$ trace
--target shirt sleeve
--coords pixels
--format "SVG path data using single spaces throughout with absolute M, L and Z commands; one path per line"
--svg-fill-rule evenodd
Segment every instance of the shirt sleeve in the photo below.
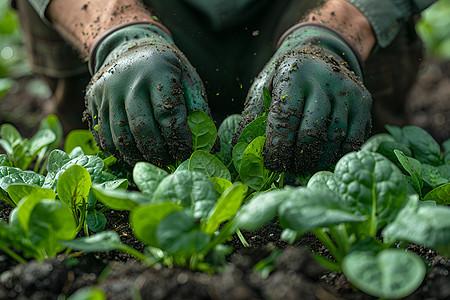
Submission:
M 387 47 L 395 38 L 401 29 L 403 24 L 414 14 L 418 14 L 435 2 L 437 0 L 345 0 L 352 4 L 360 10 L 369 21 L 377 38 L 377 44 L 381 47 Z

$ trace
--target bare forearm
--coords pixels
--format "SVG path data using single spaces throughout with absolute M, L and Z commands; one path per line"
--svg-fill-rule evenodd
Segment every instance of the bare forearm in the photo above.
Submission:
M 102 34 L 111 28 L 127 22 L 138 21 L 147 21 L 151 22 L 153 19 L 151 14 L 145 9 L 141 5 L 137 0 L 114 0 L 109 1 L 99 0 L 82 1 L 56 0 L 51 0 L 46 13 L 48 18 L 55 28 L 60 32 L 63 37 L 78 49 L 83 57 L 87 57 L 96 41 Z
M 337 30 L 342 33 L 361 55 L 364 61 L 369 55 L 376 42 L 375 36 L 368 20 L 356 7 L 344 0 L 330 0 L 308 14 L 304 21 L 321 23 L 329 26 Z

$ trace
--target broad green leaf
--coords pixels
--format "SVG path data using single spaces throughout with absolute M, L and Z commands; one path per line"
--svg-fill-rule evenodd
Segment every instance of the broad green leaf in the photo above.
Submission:
M 44 182 L 45 178 L 44 176 L 36 173 L 32 171 L 21 171 L 19 172 L 15 172 L 1 178 L 0 181 L 0 187 L 5 191 L 6 191 L 9 185 L 16 183 L 22 183 L 31 185 L 42 186 Z
M 376 152 L 382 142 L 389 141 L 390 141 L 394 142 L 395 140 L 392 136 L 386 133 L 381 133 L 370 137 L 361 147 L 361 150 L 365 150 L 373 152 Z
M 353 209 L 343 202 L 337 194 L 327 189 L 320 189 L 317 186 L 313 188 L 298 188 L 292 191 L 278 208 L 280 223 L 283 227 L 292 229 L 300 233 L 304 233 L 317 228 L 351 222 L 361 222 L 367 220 L 367 216 L 362 216 L 352 211 Z
M 312 188 L 316 187 L 319 189 L 324 189 L 325 187 L 332 191 L 337 191 L 337 184 L 333 173 L 329 171 L 319 171 L 314 174 L 309 180 L 307 184 L 307 188 Z
M 6 154 L 0 154 L 0 166 L 4 166 L 11 167 L 13 166 L 12 163 L 9 158 Z
M 425 266 L 421 259 L 415 254 L 395 249 L 386 249 L 375 255 L 371 252 L 366 252 L 356 251 L 349 254 L 344 258 L 342 265 L 343 271 L 348 280 L 358 288 L 370 295 L 386 299 L 396 299 L 406 297 L 417 289 L 422 282 L 425 276 Z
M 56 134 L 50 129 L 40 129 L 32 138 L 30 141 L 29 150 L 28 149 L 29 155 L 33 157 L 37 155 L 38 153 L 42 148 L 51 144 L 56 140 Z
M 71 248 L 88 252 L 97 252 L 117 250 L 122 250 L 126 245 L 122 243 L 119 236 L 117 232 L 113 231 L 104 231 L 96 234 L 89 237 L 83 237 L 72 240 L 61 241 L 60 243 L 65 246 Z
M 78 290 L 72 295 L 67 298 L 67 300 L 87 300 L 85 299 L 92 300 L 106 300 L 106 296 L 103 291 L 99 288 L 94 286 L 87 286 L 89 287 L 85 287 Z
M 265 136 L 265 134 L 267 123 L 267 116 L 259 116 L 245 127 L 239 137 L 238 142 L 244 142 L 249 144 L 250 143 L 256 138 L 261 136 Z
M 80 146 L 76 146 L 76 147 L 72 149 L 69 153 L 70 160 L 71 159 L 73 159 L 77 157 L 85 155 L 83 150 Z
M 179 164 L 174 173 L 180 171 L 185 171 L 189 170 L 189 160 L 187 160 L 183 161 L 183 162 Z
M 444 150 L 444 162 L 448 164 L 449 162 L 450 164 L 450 138 L 443 142 L 442 146 Z
M 411 150 L 413 153 L 414 157 L 422 163 L 425 163 L 433 165 L 439 165 L 441 162 L 441 150 L 439 145 L 434 139 L 431 135 L 424 130 L 416 126 L 405 126 L 402 130 L 403 135 L 407 141 Z
M 52 174 L 56 174 L 60 169 L 64 165 L 71 160 L 71 158 L 68 154 L 61 150 L 57 149 L 54 149 L 50 154 L 48 159 L 48 163 L 47 167 L 48 173 Z
M 116 190 L 107 190 L 102 188 L 97 185 L 93 185 L 91 189 L 97 200 L 101 202 L 106 206 L 112 209 L 117 210 L 126 210 L 130 211 L 134 209 L 139 206 L 145 205 L 149 205 L 151 203 L 149 197 L 141 193 L 132 191 Z
M 92 134 L 89 130 L 80 129 L 76 129 L 71 131 L 66 137 L 64 148 L 65 153 L 69 153 L 76 147 L 81 147 L 85 155 L 95 155 L 100 151 Z
M 232 141 L 235 134 L 236 134 L 239 127 L 239 124 L 243 117 L 239 114 L 232 114 L 223 121 L 219 127 L 218 131 L 218 135 L 220 139 L 221 149 L 223 160 L 225 164 L 231 163 L 232 158 L 232 154 L 233 146 Z
M 139 162 L 134 166 L 133 173 L 133 179 L 135 183 L 138 187 L 141 192 L 150 196 L 150 198 L 158 185 L 162 180 L 164 178 L 170 174 L 162 169 L 152 164 L 145 162 Z
M 116 180 L 106 181 L 97 185 L 97 187 L 99 187 L 106 190 L 127 190 L 128 186 L 128 180 L 126 179 L 114 179 Z
M 158 244 L 160 245 L 162 249 L 172 254 L 182 255 L 186 255 L 186 256 L 197 253 L 204 249 L 210 240 L 210 237 L 199 229 L 199 225 L 191 214 L 181 211 L 176 211 L 171 213 L 163 219 L 156 229 L 156 236 Z
M 87 211 L 87 212 L 85 221 L 90 230 L 94 232 L 99 232 L 103 231 L 106 225 L 107 221 L 107 220 L 104 214 L 98 211 L 91 209 Z
M 234 147 L 232 152 L 233 162 L 234 165 L 237 171 L 240 172 L 241 163 L 243 155 L 248 145 L 248 143 L 244 142 L 238 142 Z
M 215 205 L 211 210 L 207 219 L 204 231 L 209 234 L 213 233 L 217 230 L 221 223 L 230 220 L 236 213 L 241 206 L 243 200 L 245 196 L 247 190 L 247 186 L 239 182 L 236 182 L 223 193 L 217 201 Z
M 210 152 L 217 138 L 217 130 L 214 123 L 210 117 L 204 111 L 198 110 L 191 113 L 187 118 L 188 124 L 192 133 L 193 147 L 194 151 L 199 150 Z
M 422 168 L 421 163 L 417 160 L 411 157 L 407 157 L 402 151 L 398 150 L 394 150 L 394 153 L 403 168 L 410 174 L 414 188 L 419 195 L 422 195 L 421 192 L 423 184 L 422 179 Z
M 422 164 L 422 177 L 423 181 L 433 188 L 434 188 L 443 184 L 450 182 L 450 166 L 449 164 L 438 166 L 434 166 L 427 164 Z
M 9 143 L 9 142 L 3 139 L 0 139 L 0 146 L 4 149 L 8 156 L 12 159 L 14 155 L 14 151 L 12 147 Z
M 54 142 L 49 145 L 49 149 L 54 149 L 59 146 L 62 140 L 63 136 L 63 131 L 62 126 L 57 116 L 55 115 L 48 115 L 46 118 L 41 121 L 40 126 L 40 130 L 43 129 L 49 129 L 55 134 L 55 138 Z
M 164 178 L 158 186 L 153 195 L 152 203 L 158 204 L 156 203 L 172 202 L 174 203 L 190 209 L 194 217 L 199 219 L 203 219 L 207 217 L 210 210 L 217 200 L 216 193 L 213 184 L 203 173 L 194 171 L 179 171 L 181 172 L 174 173 Z
M 16 212 L 17 210 L 17 220 L 20 224 L 23 229 L 28 232 L 29 230 L 30 215 L 36 205 L 43 199 L 54 200 L 56 196 L 55 194 L 50 194 L 48 198 L 46 196 L 46 192 L 37 191 L 37 192 L 29 195 L 21 199 L 21 200 L 17 205 Z
M 91 180 L 89 172 L 83 167 L 78 165 L 73 165 L 62 173 L 57 182 L 57 188 L 58 196 L 61 201 L 67 205 L 72 208 L 86 204 L 89 192 L 91 185 Z
M 376 151 L 377 152 L 383 155 L 389 159 L 391 161 L 397 164 L 398 166 L 398 157 L 395 155 L 394 150 L 400 150 L 405 155 L 411 158 L 412 154 L 412 153 L 409 148 L 405 145 L 395 141 L 383 141 L 379 146 Z
M 216 196 L 217 194 L 219 198 L 221 194 L 233 184 L 231 181 L 218 177 L 212 177 L 210 179 L 213 184 L 216 191 Z
M 386 125 L 385 127 L 386 129 L 392 136 L 396 141 L 400 143 L 404 143 L 405 142 L 404 137 L 402 131 L 403 130 L 399 127 L 398 126 Z
M 231 181 L 231 175 L 228 169 L 218 158 L 211 154 L 202 150 L 196 150 L 191 156 L 189 160 L 189 170 L 194 171 L 201 172 L 205 174 L 210 178 L 215 177 L 220 177 Z
M 435 188 L 426 194 L 423 199 L 426 200 L 433 200 L 442 205 L 446 205 L 450 204 L 450 182 L 446 184 L 442 185 Z
M 70 240 L 76 236 L 76 229 L 77 227 L 71 210 L 59 201 L 51 200 L 42 200 L 32 209 L 29 222 L 29 233 L 31 242 L 37 246 L 44 249 L 49 257 L 53 257 L 64 248 L 59 243 L 59 241 Z
M 2 139 L 6 140 L 9 144 L 10 146 L 14 148 L 14 145 L 18 143 L 23 139 L 20 133 L 19 132 L 13 125 L 9 124 L 4 124 L 0 126 L 0 131 L 2 138 Z
M 382 234 L 386 242 L 391 243 L 398 241 L 406 241 L 430 248 L 439 250 L 443 250 L 442 255 L 450 255 L 450 208 L 444 206 L 418 205 L 419 200 L 417 196 L 410 198 L 408 202 L 399 213 L 395 220 L 387 225 L 383 230 Z
M 171 213 L 175 211 L 179 211 L 183 210 L 183 207 L 172 202 L 166 202 L 164 203 L 151 205 L 137 208 L 131 211 L 130 220 L 131 226 L 133 229 L 133 234 L 141 241 L 148 245 L 156 247 L 160 247 L 157 241 L 156 234 L 156 229 L 163 219 Z
M 16 173 L 20 173 L 24 172 L 24 171 L 20 169 L 15 167 L 5 166 L 0 166 L 0 178 L 2 178 L 10 175 Z
M 289 198 L 292 193 L 296 191 L 294 188 L 288 186 L 280 190 L 274 190 L 258 194 L 243 206 L 238 212 L 233 220 L 237 228 L 250 231 L 256 230 L 267 224 L 269 222 L 274 219 L 277 213 L 279 205 Z
M 262 154 L 263 149 L 265 141 L 265 137 L 259 136 L 254 139 L 247 147 L 244 152 L 242 158 L 239 171 L 241 180 L 247 185 L 251 188 L 255 190 L 260 190 L 264 186 L 265 180 L 265 173 L 264 160 Z
M 22 183 L 15 183 L 8 186 L 7 191 L 10 198 L 14 201 L 16 205 L 25 197 L 32 195 L 39 196 L 43 199 L 55 199 L 56 195 L 54 191 L 50 189 L 43 188 L 38 186 Z
M 336 192 L 347 202 L 363 215 L 375 217 L 370 220 L 370 231 L 372 234 L 387 221 L 392 220 L 396 215 L 406 198 L 406 183 L 403 175 L 396 165 L 380 154 L 367 151 L 350 152 L 339 160 L 335 168 L 335 178 L 337 186 Z

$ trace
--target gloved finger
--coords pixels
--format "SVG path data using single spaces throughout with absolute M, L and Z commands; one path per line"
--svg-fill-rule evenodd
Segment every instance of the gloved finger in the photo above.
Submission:
M 371 118 L 372 98 L 370 94 L 366 89 L 356 83 L 352 86 L 353 90 L 353 101 L 360 101 L 359 105 L 349 106 L 349 127 L 347 131 L 347 135 L 345 140 L 343 144 L 343 152 L 346 153 L 352 151 L 358 150 L 368 137 L 370 133 L 371 127 Z
M 124 103 L 124 100 L 121 101 L 115 101 L 112 103 L 116 103 L 116 107 L 110 106 L 109 110 L 110 122 L 110 126 L 112 138 L 115 147 L 120 154 L 120 155 L 128 164 L 133 164 L 139 161 L 145 160 L 138 150 L 137 146 L 131 133 Z
M 126 96 L 125 103 L 127 118 L 129 122 L 130 131 L 133 137 L 137 147 L 145 160 L 155 164 L 165 164 L 170 163 L 171 158 L 165 146 L 165 142 L 162 137 L 156 121 L 153 115 L 153 110 L 151 103 L 148 87 L 142 87 L 142 82 L 131 87 L 131 92 Z
M 152 69 L 159 71 L 158 77 L 149 81 L 150 97 L 155 119 L 158 122 L 161 134 L 164 139 L 171 156 L 179 160 L 184 160 L 188 158 L 192 152 L 192 139 L 190 130 L 187 124 L 187 110 L 184 99 L 181 81 L 181 68 L 179 59 L 172 53 L 165 53 L 165 58 L 157 55 L 152 56 Z
M 189 114 L 196 110 L 201 110 L 205 112 L 211 116 L 209 108 L 207 102 L 206 97 L 206 93 L 203 84 L 193 68 L 188 61 L 183 59 L 182 67 L 183 67 L 181 78 L 183 93 L 185 101 L 186 106 Z

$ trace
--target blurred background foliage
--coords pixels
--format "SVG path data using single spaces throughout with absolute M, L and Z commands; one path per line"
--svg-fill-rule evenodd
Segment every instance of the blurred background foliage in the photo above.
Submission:
M 0 0 L 0 99 L 14 84 L 15 79 L 31 74 L 26 62 L 26 55 L 23 46 L 23 41 L 17 16 L 13 9 L 9 9 L 9 0 Z M 421 20 L 417 23 L 417 31 L 421 38 L 424 42 L 428 55 L 434 57 L 442 59 L 450 59 L 450 0 L 440 0 L 423 12 Z

